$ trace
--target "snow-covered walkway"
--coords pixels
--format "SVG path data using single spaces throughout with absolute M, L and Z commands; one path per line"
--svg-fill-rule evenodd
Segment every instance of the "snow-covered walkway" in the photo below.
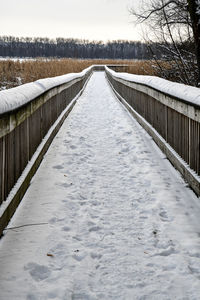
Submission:
M 104 300 L 185 299 L 200 299 L 200 211 L 199 200 L 186 185 L 180 176 L 173 168 L 151 139 L 115 98 L 107 83 L 103 72 L 94 72 L 85 90 L 54 140 L 31 184 L 21 204 L 8 227 L 13 229 L 5 231 L 5 235 L 0 241 L 0 300 L 29 300 L 62 299 L 91 300 L 100 299 Z

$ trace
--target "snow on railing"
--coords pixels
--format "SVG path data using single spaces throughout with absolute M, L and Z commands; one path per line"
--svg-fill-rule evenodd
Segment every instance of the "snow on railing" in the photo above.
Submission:
M 0 91 L 0 114 L 6 113 L 13 110 L 17 109 L 22 106 L 28 103 L 42 94 L 55 87 L 68 83 L 73 80 L 76 79 L 82 78 L 84 76 L 90 71 L 92 67 L 90 67 L 86 69 L 79 73 L 72 73 L 60 76 L 49 78 L 42 79 L 16 87 L 6 90 Z
M 147 86 L 152 88 L 167 95 L 171 96 L 180 100 L 181 101 L 187 102 L 188 104 L 192 104 L 200 106 L 200 88 L 195 87 L 186 85 L 184 84 L 174 82 L 154 76 L 141 75 L 137 75 L 126 73 L 116 72 L 107 67 L 104 68 L 110 73 L 110 74 L 116 78 L 123 79 L 127 81 Z
M 183 176 L 190 184 L 198 195 L 200 195 L 200 106 L 200 89 L 182 84 L 171 82 L 167 80 L 152 76 L 135 75 L 126 73 L 119 73 L 105 67 L 107 77 L 111 85 L 118 97 L 137 119 L 153 137 L 177 169 L 181 172 Z
M 76 102 L 77 95 L 80 94 L 93 70 L 92 66 L 79 73 L 70 74 L 51 78 L 43 79 L 4 91 L 0 91 L 0 206 L 0 235 L 12 216 L 23 196 L 28 186 L 31 179 L 40 163 L 45 152 L 68 114 Z

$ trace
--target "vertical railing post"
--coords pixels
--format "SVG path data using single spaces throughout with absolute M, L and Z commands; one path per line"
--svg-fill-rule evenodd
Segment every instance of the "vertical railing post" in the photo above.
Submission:
M 2 192 L 1 196 L 2 198 L 1 203 L 4 199 L 5 195 L 5 137 L 3 137 L 2 140 L 2 170 L 1 175 L 2 177 L 1 182 L 2 188 Z

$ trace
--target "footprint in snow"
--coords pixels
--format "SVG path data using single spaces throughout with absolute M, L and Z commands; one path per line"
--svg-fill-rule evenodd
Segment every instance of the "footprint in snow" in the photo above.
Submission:
M 92 259 L 100 259 L 102 256 L 103 255 L 93 252 L 92 251 L 90 255 Z
M 90 228 L 89 231 L 90 232 L 96 232 L 102 229 L 100 228 L 102 227 L 96 226 L 94 226 Z
M 73 256 L 72 254 L 73 259 L 74 259 L 79 262 L 83 260 L 87 255 L 86 253 L 82 253 L 78 250 L 75 250 L 75 252 Z
M 120 151 L 123 153 L 125 153 L 129 152 L 129 148 L 127 147 L 128 148 L 124 148 Z
M 29 293 L 26 298 L 26 300 L 37 300 L 38 298 L 35 294 L 31 294 Z
M 71 142 L 71 140 L 64 140 L 64 144 L 67 144 Z
M 78 203 L 82 206 L 86 205 L 87 203 L 87 201 L 81 201 Z
M 60 187 L 68 188 L 72 186 L 74 184 L 70 183 L 63 183 L 58 185 L 62 186 Z
M 70 227 L 66 226 L 65 225 L 62 229 L 62 231 L 68 232 L 72 229 Z
M 73 236 L 72 238 L 77 241 L 82 241 L 82 238 L 80 236 L 76 235 L 77 236 Z
M 50 276 L 51 272 L 49 268 L 44 265 L 42 265 L 35 263 L 29 263 L 23 268 L 27 271 L 29 271 L 29 273 L 34 280 L 37 281 L 41 281 L 46 279 Z
M 76 146 L 72 145 L 70 147 L 72 150 L 78 148 Z
M 80 139 L 80 141 L 85 141 L 85 138 L 81 136 Z
M 52 167 L 55 169 L 61 169 L 65 168 L 61 165 L 56 165 Z
M 172 247 L 169 248 L 161 252 L 155 254 L 154 256 L 168 256 L 172 254 L 176 254 L 178 252 Z
M 79 293 L 73 292 L 72 297 L 71 295 L 71 299 L 76 300 L 94 300 L 97 298 L 95 297 L 96 298 L 92 297 L 94 296 L 90 297 L 91 296 L 83 292 L 82 294 L 81 292 Z
M 87 224 L 89 226 L 95 226 L 97 224 L 91 221 L 88 221 Z
M 132 131 L 126 131 L 125 134 L 128 135 L 132 134 Z
M 161 213 L 160 211 L 159 216 L 161 217 L 161 221 L 166 222 L 172 221 L 172 218 L 169 218 L 167 212 L 163 209 L 161 209 Z
M 49 219 L 48 223 L 50 224 L 54 224 L 59 222 L 63 222 L 62 221 L 66 219 L 64 218 L 60 218 L 54 217 L 50 219 Z
M 101 205 L 101 202 L 97 201 L 92 201 L 90 202 L 93 206 L 97 206 Z
M 191 265 L 189 263 L 188 268 L 192 274 L 198 274 L 199 275 L 200 274 L 200 270 L 198 264 L 197 266 Z

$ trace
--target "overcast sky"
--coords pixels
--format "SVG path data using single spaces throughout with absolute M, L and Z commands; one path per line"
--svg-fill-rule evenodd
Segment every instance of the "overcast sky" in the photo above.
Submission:
M 141 38 L 139 30 L 132 22 L 133 21 L 127 7 L 131 7 L 133 3 L 138 3 L 142 0 L 7 0 L 1 1 L 0 18 L 0 35 L 29 36 L 37 36 L 54 38 L 57 37 L 68 37 L 88 39 L 91 40 L 108 40 L 117 39 L 140 40 Z

